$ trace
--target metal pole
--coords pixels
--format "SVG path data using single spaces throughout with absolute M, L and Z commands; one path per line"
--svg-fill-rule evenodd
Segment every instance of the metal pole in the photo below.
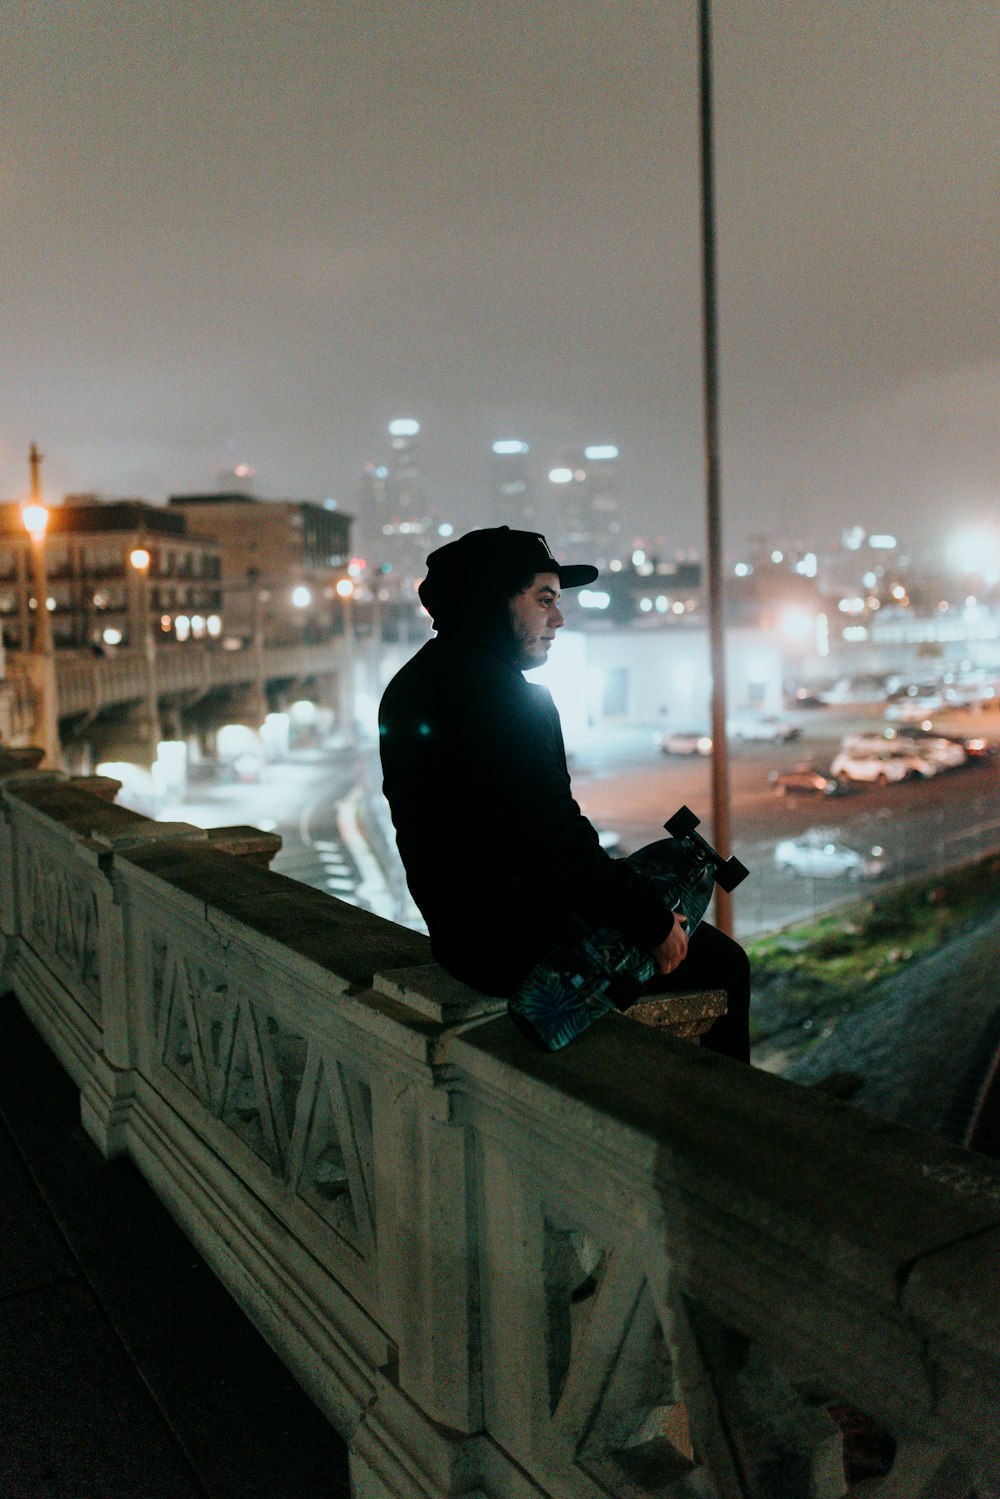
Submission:
M 706 561 L 712 684 L 711 718 L 713 749 L 711 774 L 713 837 L 717 850 L 725 857 L 730 853 L 730 807 L 728 750 L 726 732 L 725 633 L 722 558 L 718 417 L 718 363 L 714 191 L 710 0 L 699 0 L 699 90 L 702 271 L 704 451 L 707 538 Z M 715 921 L 724 932 L 732 933 L 732 896 L 717 888 L 715 898 Z
M 48 608 L 48 584 L 45 554 L 45 538 L 44 531 L 30 536 L 30 552 L 32 568 L 32 578 L 36 600 L 34 649 L 41 656 L 50 656 L 54 650 L 50 616 Z M 33 505 L 43 506 L 40 476 L 41 455 L 36 444 L 32 442 L 29 451 L 30 487 L 30 500 Z
M 48 608 L 48 584 L 45 551 L 45 531 L 48 520 L 47 510 L 42 501 L 40 471 L 42 458 L 35 443 L 31 443 L 29 451 L 30 486 L 30 506 L 39 512 L 40 524 L 29 532 L 32 579 L 36 603 L 34 641 L 24 640 L 35 701 L 34 734 L 44 751 L 44 762 L 50 769 L 61 769 L 62 757 L 59 735 L 58 688 L 53 635 Z

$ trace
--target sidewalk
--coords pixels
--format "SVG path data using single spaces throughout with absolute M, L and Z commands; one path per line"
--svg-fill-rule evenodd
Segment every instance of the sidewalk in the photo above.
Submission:
M 338 1499 L 349 1495 L 346 1447 L 250 1325 L 132 1166 L 126 1161 L 106 1163 L 80 1126 L 78 1092 L 9 995 L 0 999 L 0 1191 L 3 1203 L 0 1269 L 0 1499 Z

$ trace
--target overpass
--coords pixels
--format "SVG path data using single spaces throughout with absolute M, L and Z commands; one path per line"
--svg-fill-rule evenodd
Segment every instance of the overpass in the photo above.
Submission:
M 421 936 L 274 874 L 266 867 L 278 840 L 253 830 L 154 824 L 111 803 L 116 783 L 40 771 L 28 751 L 0 762 L 0 949 L 4 991 L 11 992 L 80 1090 L 82 1125 L 105 1157 L 129 1156 L 258 1329 L 347 1442 L 357 1499 L 731 1499 L 842 1499 L 844 1411 L 880 1433 L 890 1462 L 852 1491 L 892 1499 L 982 1499 L 1000 1492 L 1000 1303 L 1000 1165 L 611 1014 L 556 1056 L 534 1050 L 490 1000 L 440 971 Z
M 154 650 L 153 687 L 162 705 L 180 701 L 190 704 L 218 691 L 257 690 L 262 696 L 268 684 L 323 678 L 342 678 L 347 671 L 350 647 L 340 637 L 317 644 L 273 645 L 231 651 L 196 642 Z M 91 720 L 109 709 L 145 704 L 150 687 L 150 668 L 145 650 L 115 650 L 101 657 L 83 651 L 56 651 L 55 660 L 59 720 L 65 725 L 69 720 Z M 22 748 L 31 743 L 40 719 L 40 707 L 30 672 L 32 653 L 9 651 L 6 658 L 6 680 L 0 682 L 0 740 Z

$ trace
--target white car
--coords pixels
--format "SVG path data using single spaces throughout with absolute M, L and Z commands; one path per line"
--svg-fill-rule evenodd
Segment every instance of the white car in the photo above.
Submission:
M 852 755 L 886 754 L 917 758 L 921 763 L 912 767 L 924 775 L 934 774 L 936 770 L 955 768 L 965 763 L 967 756 L 964 747 L 953 740 L 891 728 L 878 731 L 852 733 L 843 738 L 841 750 Z
M 659 747 L 664 754 L 681 755 L 694 755 L 709 756 L 712 751 L 712 737 L 707 731 L 695 729 L 680 729 L 664 733 L 659 742 Z
M 957 740 L 931 735 L 921 735 L 908 739 L 908 744 L 914 753 L 926 757 L 943 769 L 957 768 L 965 764 L 968 758 L 967 748 Z
M 935 775 L 945 767 L 918 749 L 903 745 L 898 748 L 890 751 L 891 758 L 900 760 L 912 773 L 925 779 Z
M 849 733 L 843 737 L 840 747 L 842 751 L 852 755 L 883 755 L 890 752 L 899 742 L 901 737 L 900 731 L 894 728 L 885 728 Z
M 845 877 L 852 879 L 877 877 L 885 872 L 888 862 L 883 848 L 878 844 L 863 852 L 841 843 L 825 829 L 812 829 L 799 838 L 780 840 L 775 847 L 775 862 L 778 868 L 786 872 L 817 878 Z
M 831 774 L 843 780 L 882 785 L 899 782 L 907 778 L 911 769 L 901 758 L 883 754 L 856 754 L 842 751 L 836 755 L 831 763 Z
M 778 743 L 785 743 L 801 737 L 801 729 L 787 720 L 771 715 L 744 714 L 731 717 L 727 723 L 727 731 L 729 738 L 735 741 L 756 741 Z
M 884 711 L 886 719 L 897 722 L 922 722 L 945 706 L 944 700 L 940 694 L 931 694 L 923 696 L 907 696 L 887 704 Z

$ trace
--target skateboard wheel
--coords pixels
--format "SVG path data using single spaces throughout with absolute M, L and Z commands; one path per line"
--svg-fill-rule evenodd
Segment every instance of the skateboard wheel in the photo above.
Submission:
M 700 819 L 684 804 L 670 817 L 664 825 L 666 831 L 674 837 L 680 839 L 690 834 L 698 827 Z
M 716 881 L 724 891 L 731 892 L 748 876 L 749 870 L 734 855 L 721 864 L 715 875 Z

